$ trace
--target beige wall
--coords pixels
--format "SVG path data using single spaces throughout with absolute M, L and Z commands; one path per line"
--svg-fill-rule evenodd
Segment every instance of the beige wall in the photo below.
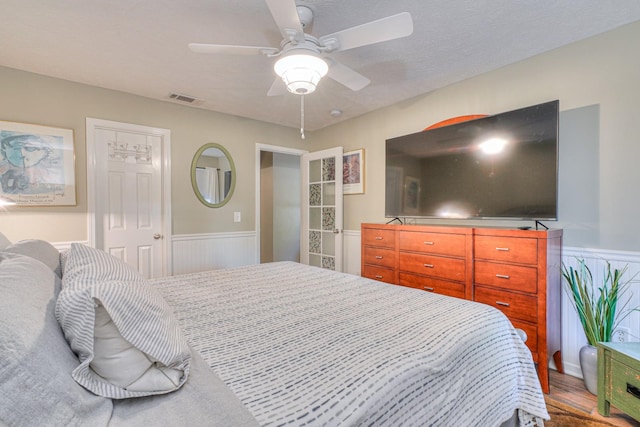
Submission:
M 174 234 L 254 230 L 255 142 L 311 150 L 343 145 L 345 150 L 366 148 L 366 194 L 345 196 L 345 229 L 358 230 L 361 222 L 384 222 L 384 139 L 418 131 L 431 124 L 454 116 L 480 113 L 493 114 L 559 98 L 561 114 L 559 222 L 546 225 L 564 227 L 566 245 L 637 251 L 640 246 L 640 199 L 638 195 L 640 147 L 637 124 L 640 119 L 640 57 L 637 53 L 637 42 L 640 38 L 640 22 L 530 59 L 307 135 L 306 141 L 300 141 L 297 130 L 67 82 L 0 67 L 3 97 L 0 107 L 0 120 L 27 122 L 74 129 L 76 141 L 76 165 L 79 206 L 71 208 L 12 208 L 0 214 L 0 230 L 13 240 L 35 237 L 56 241 L 86 240 L 85 117 L 91 117 L 170 129 L 172 134 L 172 209 Z M 229 150 L 235 161 L 239 176 L 233 199 L 221 209 L 209 209 L 200 204 L 192 193 L 189 177 L 189 165 L 196 148 L 207 142 L 219 142 Z M 232 222 L 233 211 L 241 211 L 243 220 L 238 224 Z
M 640 22 L 503 68 L 377 111 L 314 133 L 314 148 L 319 149 L 341 144 L 347 150 L 361 148 L 366 149 L 366 195 L 345 195 L 345 229 L 358 229 L 361 222 L 384 222 L 384 161 L 385 139 L 415 132 L 444 119 L 466 114 L 493 114 L 556 99 L 560 100 L 560 156 L 559 221 L 545 223 L 549 226 L 565 228 L 565 245 L 638 251 L 640 247 L 640 198 L 638 188 L 640 181 L 640 139 L 638 129 L 640 121 L 640 56 L 638 50 Z M 599 113 L 599 123 L 589 123 L 588 116 Z M 488 221 L 480 224 L 497 225 L 523 224 Z
M 3 99 L 0 103 L 0 120 L 30 123 L 73 129 L 75 138 L 77 197 L 78 205 L 74 207 L 40 208 L 11 207 L 0 213 L 0 231 L 13 241 L 28 238 L 39 238 L 57 242 L 82 241 L 87 239 L 87 223 L 85 119 L 89 117 L 170 129 L 171 133 L 172 205 L 173 234 L 182 234 L 255 230 L 255 212 L 255 143 L 260 143 L 306 149 L 310 143 L 301 141 L 297 130 L 232 116 L 159 101 L 0 67 L 0 79 Z M 238 180 L 232 200 L 222 208 L 212 209 L 201 204 L 193 193 L 190 180 L 190 164 L 197 149 L 207 142 L 216 142 L 225 146 L 234 159 L 238 173 Z M 233 223 L 233 211 L 242 211 L 242 223 Z

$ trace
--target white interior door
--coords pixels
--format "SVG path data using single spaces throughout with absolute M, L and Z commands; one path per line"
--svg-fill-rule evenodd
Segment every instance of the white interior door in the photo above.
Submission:
M 302 216 L 301 239 L 301 262 L 310 265 L 342 272 L 343 224 L 343 147 L 337 147 L 331 149 L 304 154 L 301 159 L 302 183 Z
M 169 185 L 163 172 L 163 168 L 168 141 L 168 131 L 111 122 L 87 127 L 87 132 L 92 134 L 93 161 L 91 165 L 93 172 L 93 188 L 89 187 L 90 194 L 95 188 L 93 200 L 95 215 L 93 227 L 95 231 L 95 246 L 106 251 L 133 266 L 146 278 L 162 277 L 170 274 L 169 250 L 170 236 L 168 232 L 170 222 L 166 217 L 165 189 Z

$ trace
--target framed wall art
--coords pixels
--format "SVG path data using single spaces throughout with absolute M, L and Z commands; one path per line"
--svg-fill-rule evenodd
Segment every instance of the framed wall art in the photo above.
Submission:
M 29 124 L 0 121 L 0 199 L 18 206 L 76 206 L 75 160 L 73 130 Z
M 364 159 L 364 148 L 352 151 L 346 152 L 343 155 L 343 194 L 364 194 L 365 190 Z

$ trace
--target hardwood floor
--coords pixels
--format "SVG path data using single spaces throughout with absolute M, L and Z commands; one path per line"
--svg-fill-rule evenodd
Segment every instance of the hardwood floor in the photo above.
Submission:
M 640 422 L 636 421 L 611 405 L 611 413 L 610 417 L 601 416 L 598 412 L 597 407 L 597 397 L 586 390 L 582 379 L 565 374 L 561 374 L 554 370 L 549 370 L 550 378 L 550 390 L 549 397 L 560 402 L 573 407 L 590 415 L 590 418 L 606 422 L 618 427 L 640 427 Z

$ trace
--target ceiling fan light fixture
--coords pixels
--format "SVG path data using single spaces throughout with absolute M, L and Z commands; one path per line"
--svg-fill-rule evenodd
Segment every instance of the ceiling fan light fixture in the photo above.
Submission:
M 289 91 L 295 94 L 303 95 L 312 93 L 315 89 L 318 83 L 328 72 L 328 66 L 326 62 L 318 56 L 307 54 L 293 54 L 281 58 L 274 64 L 274 70 L 278 76 L 282 78 Z

